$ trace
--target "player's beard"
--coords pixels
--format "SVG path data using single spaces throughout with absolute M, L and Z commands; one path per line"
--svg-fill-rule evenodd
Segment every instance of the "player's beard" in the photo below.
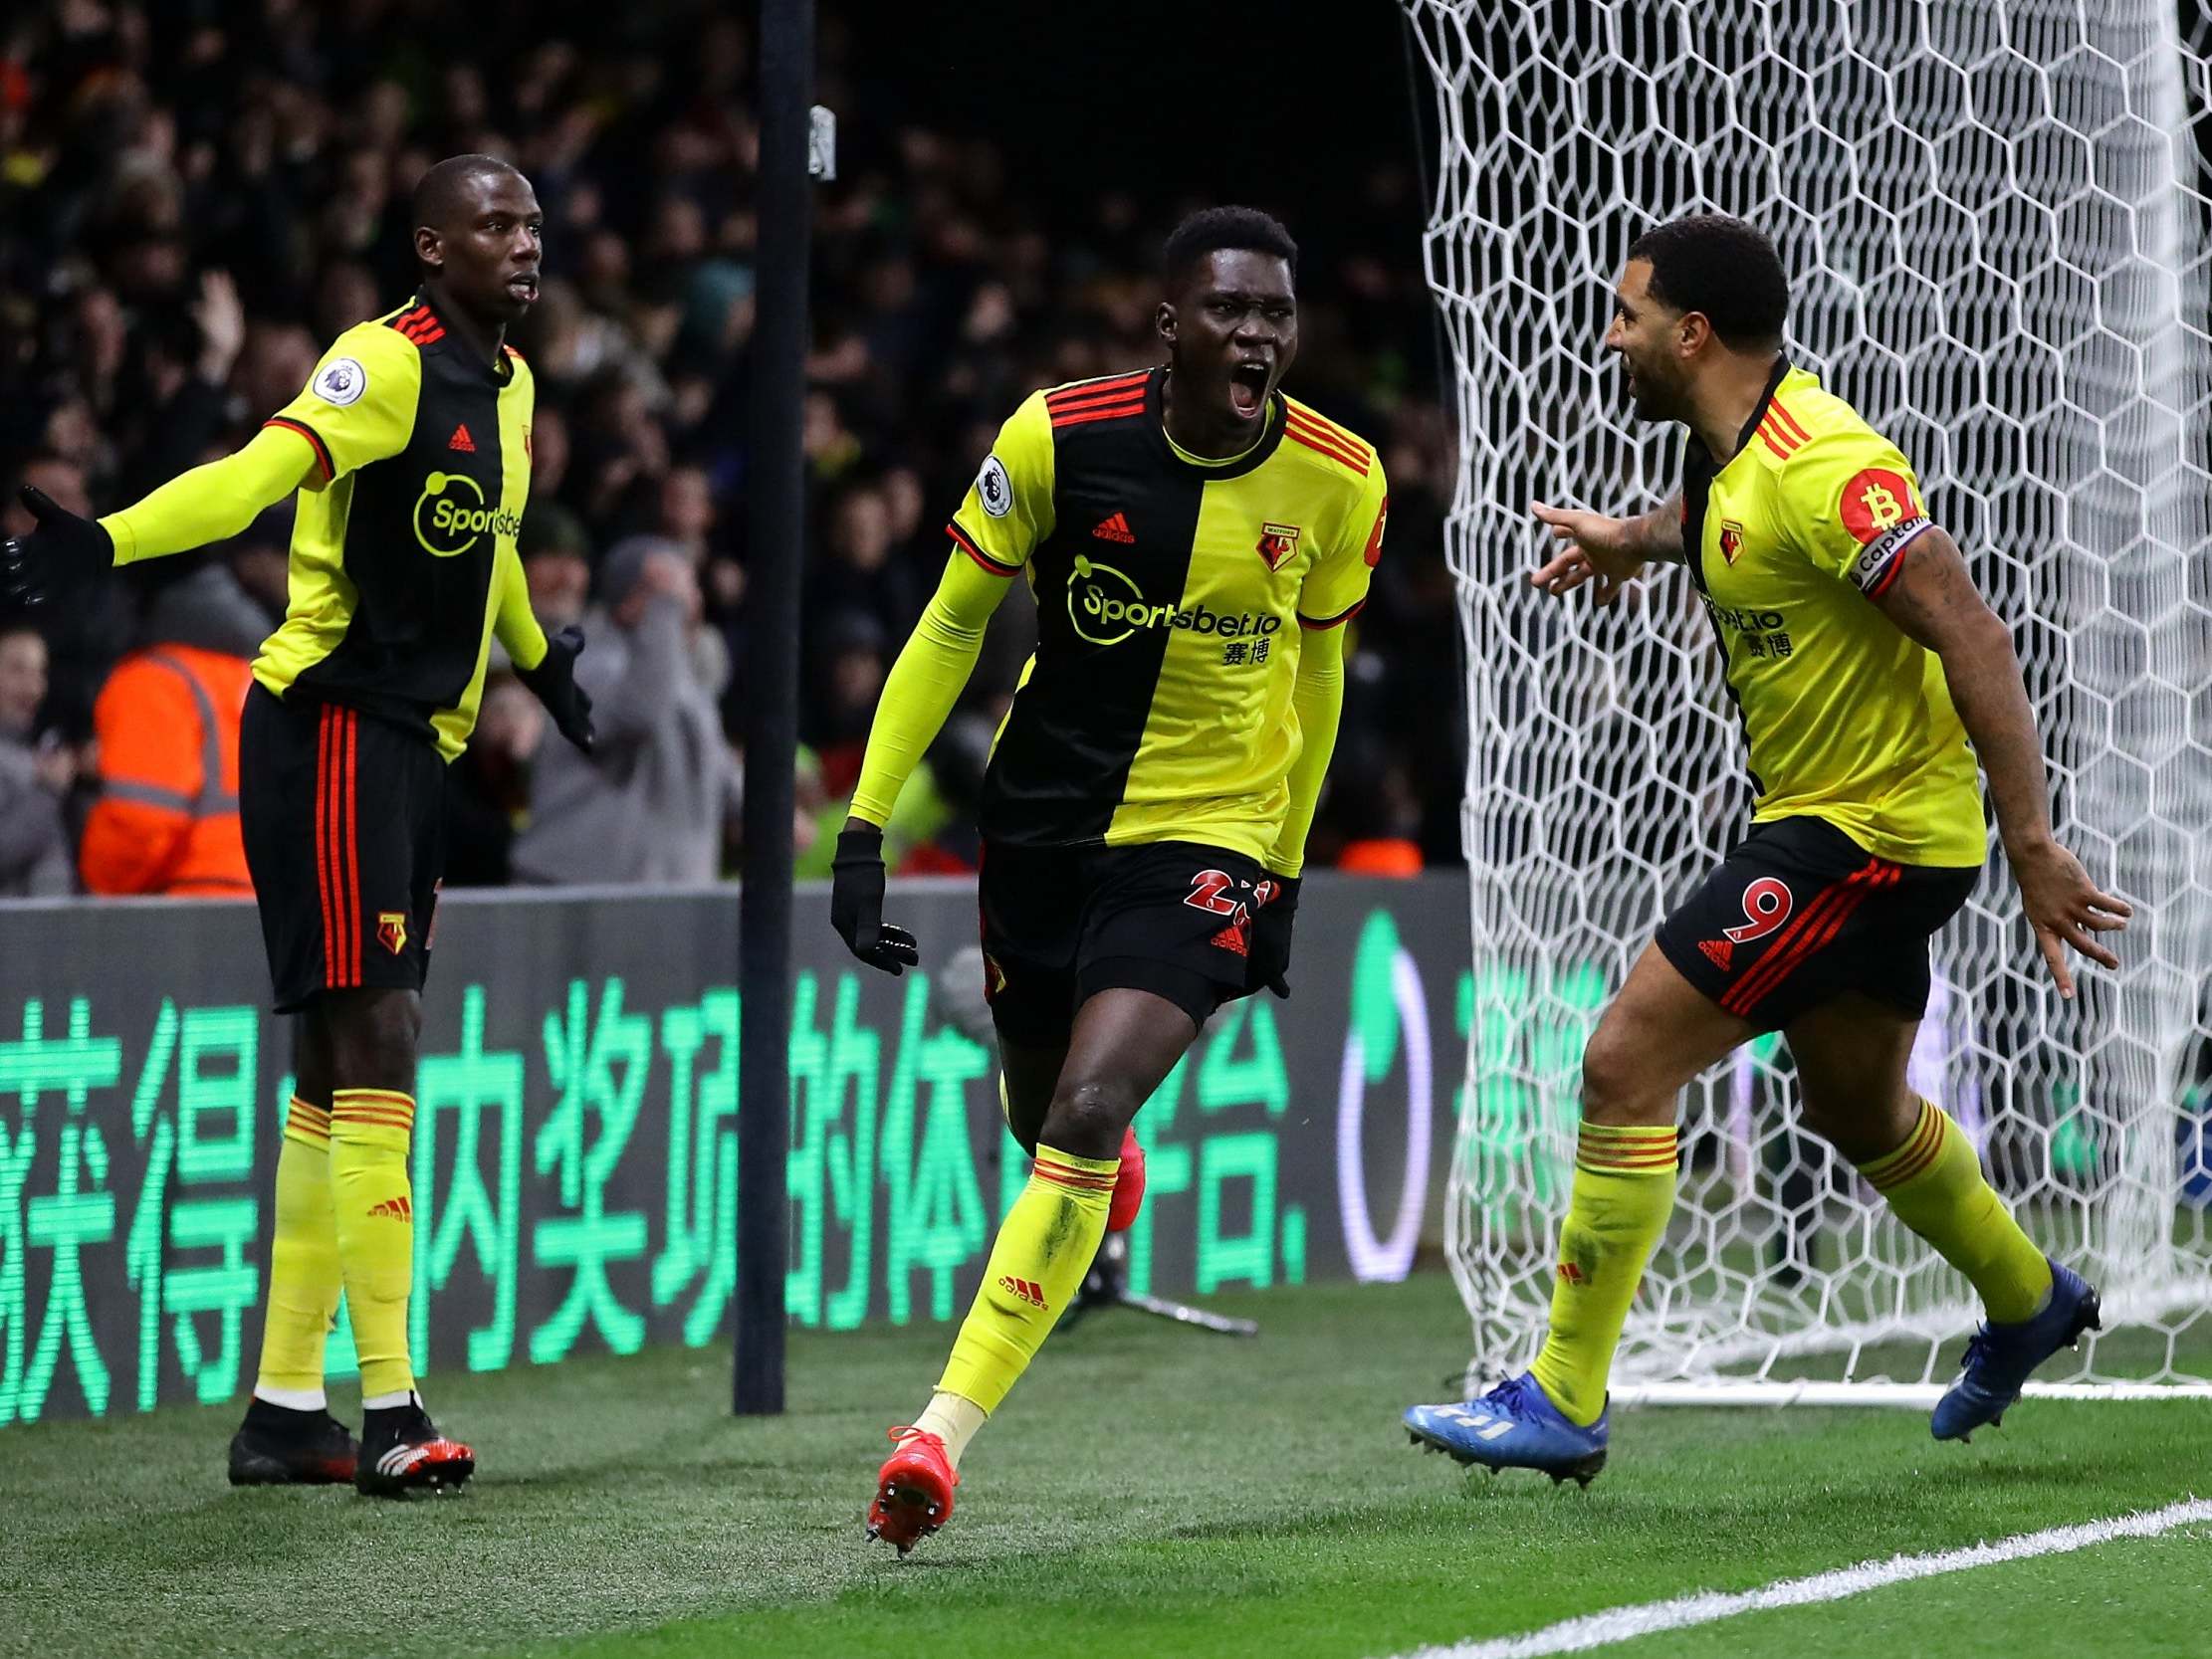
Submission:
M 1648 422 L 1659 423 L 1678 421 L 1684 418 L 1682 411 L 1684 400 L 1678 396 L 1678 389 L 1659 380 L 1652 369 L 1623 361 L 1624 389 L 1637 418 Z

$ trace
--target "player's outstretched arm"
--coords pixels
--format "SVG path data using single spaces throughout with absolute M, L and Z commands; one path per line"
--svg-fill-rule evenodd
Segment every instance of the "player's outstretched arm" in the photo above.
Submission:
M 236 454 L 186 471 L 129 508 L 94 521 L 66 511 L 34 488 L 24 487 L 21 498 L 38 525 L 30 534 L 0 542 L 0 598 L 32 604 L 110 567 L 188 550 L 237 535 L 260 514 L 295 492 L 317 468 L 314 450 L 302 436 L 283 428 L 265 427 Z
M 1554 537 L 1554 557 L 1529 575 L 1530 584 L 1549 594 L 1560 597 L 1593 580 L 1598 583 L 1595 599 L 1600 606 L 1612 606 L 1627 583 L 1649 562 L 1683 562 L 1682 502 L 1678 493 L 1655 510 L 1632 518 L 1619 518 L 1532 502 L 1530 511 Z
M 2065 952 L 2067 944 L 2105 967 L 2118 967 L 2117 957 L 2096 934 L 2123 930 L 2132 908 L 2096 888 L 2080 862 L 2053 835 L 2048 806 L 2048 781 L 2039 738 L 2009 630 L 1981 597 L 1951 536 L 1931 524 L 1897 554 L 1898 571 L 1874 600 L 1902 632 L 1939 656 L 1954 705 L 1986 772 L 2001 837 L 2039 946 L 2064 996 L 2075 995 Z
M 918 962 L 918 949 L 910 932 L 881 923 L 885 877 L 881 851 L 882 832 L 904 784 L 942 728 L 974 669 L 983 645 L 985 628 L 1016 571 L 988 569 L 965 551 L 950 556 L 940 585 L 886 679 L 871 728 L 847 824 L 839 837 L 833 866 L 832 925 L 858 958 L 895 975 Z

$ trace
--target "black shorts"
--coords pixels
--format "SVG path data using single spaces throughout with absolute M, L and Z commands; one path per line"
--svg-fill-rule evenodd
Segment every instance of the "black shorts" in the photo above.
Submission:
M 1779 1029 L 1812 1007 L 1845 991 L 1858 991 L 1916 1018 L 1924 1014 L 1930 985 L 1928 940 L 1963 905 L 1981 874 L 1978 868 L 1907 866 L 1873 856 L 1837 828 L 1818 818 L 1796 817 L 1759 824 L 1659 927 L 1656 941 L 1670 963 L 1710 1000 L 1763 1030 Z
M 297 1011 L 324 990 L 362 987 L 420 990 L 425 982 L 443 855 L 444 759 L 428 739 L 344 708 L 303 699 L 282 700 L 256 682 L 244 706 L 240 743 L 240 806 L 243 835 L 280 1013 Z
M 1016 1046 L 1064 1046 L 1081 1003 L 1103 989 L 1137 987 L 1177 1003 L 1202 1027 L 1220 1004 L 1246 994 L 1253 889 L 1268 877 L 1260 863 L 1237 853 L 1194 843 L 1036 848 L 993 842 L 984 847 L 979 882 L 987 998 L 1002 1040 Z

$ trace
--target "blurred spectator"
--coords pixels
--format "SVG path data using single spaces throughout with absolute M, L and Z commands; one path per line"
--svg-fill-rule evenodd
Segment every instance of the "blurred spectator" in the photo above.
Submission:
M 477 725 L 466 750 L 448 769 L 445 882 L 454 887 L 506 886 L 512 877 L 514 843 L 530 822 L 531 766 L 546 737 L 545 708 L 509 670 L 487 676 Z
M 858 608 L 834 611 L 814 625 L 815 665 L 807 680 L 809 695 L 801 701 L 800 733 L 818 752 L 823 785 L 833 796 L 848 796 L 857 780 L 873 716 L 895 649 L 891 635 L 869 610 Z
M 148 611 L 147 645 L 120 662 L 101 692 L 94 710 L 99 789 L 84 831 L 79 870 L 91 894 L 243 897 L 252 893 L 241 836 L 238 794 L 238 734 L 253 657 L 267 630 L 264 616 L 224 563 L 207 554 L 186 565 L 147 565 L 144 578 L 160 581 Z
M 1344 839 L 1333 855 L 1335 867 L 1348 873 L 1393 877 L 1418 876 L 1424 864 L 1419 838 L 1422 825 L 1421 803 L 1406 764 L 1388 755 L 1379 761 L 1340 751 L 1325 787 L 1342 798 L 1336 819 Z
M 25 624 L 0 623 L 0 897 L 63 896 L 71 891 L 70 855 L 60 803 L 76 776 L 74 761 L 67 749 L 51 744 L 35 746 L 32 739 L 39 709 L 47 694 L 48 653 L 42 635 Z
M 681 545 L 642 535 L 619 542 L 608 552 L 597 606 L 583 621 L 589 645 L 577 664 L 577 680 L 591 696 L 597 743 L 588 757 L 550 737 L 542 741 L 532 771 L 529 824 L 513 848 L 516 879 L 537 884 L 703 884 L 718 877 L 726 822 L 739 811 L 738 771 L 724 736 L 717 707 L 722 659 L 715 636 L 703 626 L 701 592 Z M 547 558 L 533 560 L 534 584 L 548 580 Z

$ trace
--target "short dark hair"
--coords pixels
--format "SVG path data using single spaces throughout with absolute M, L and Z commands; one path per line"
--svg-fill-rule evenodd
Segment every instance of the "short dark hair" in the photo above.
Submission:
M 1649 289 L 1654 298 L 1678 311 L 1704 313 L 1721 340 L 1732 349 L 1779 346 L 1789 306 L 1788 279 L 1772 241 L 1757 227 L 1734 217 L 1710 213 L 1687 216 L 1647 230 L 1630 246 L 1628 259 L 1649 261 L 1653 268 Z
M 1213 252 L 1227 250 L 1255 252 L 1283 259 L 1295 281 L 1298 256 L 1297 245 L 1281 222 L 1261 210 L 1239 206 L 1220 206 L 1201 210 L 1186 217 L 1169 236 L 1163 250 L 1163 276 L 1169 288 L 1177 285 L 1197 262 Z
M 469 153 L 449 157 L 436 163 L 425 172 L 413 190 L 410 207 L 414 227 L 441 228 L 458 206 L 461 188 L 468 180 L 487 175 L 510 174 L 521 177 L 520 169 L 500 158 L 485 153 Z

